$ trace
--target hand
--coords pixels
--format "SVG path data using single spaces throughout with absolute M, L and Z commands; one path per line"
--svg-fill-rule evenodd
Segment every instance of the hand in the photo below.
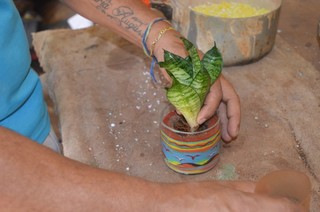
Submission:
M 241 115 L 240 106 L 240 100 L 236 92 L 230 82 L 225 79 L 223 75 L 221 75 L 216 82 L 212 85 L 208 95 L 207 96 L 204 105 L 198 115 L 198 123 L 201 124 L 213 115 L 217 111 L 220 118 L 221 126 L 221 132 L 223 141 L 228 143 L 235 139 L 238 135 L 239 130 L 240 126 L 240 113 Z
M 203 106 L 198 115 L 197 120 L 200 125 L 208 119 L 217 111 L 220 118 L 221 124 L 221 133 L 223 141 L 228 143 L 235 139 L 238 135 L 239 130 L 240 126 L 240 100 L 236 92 L 230 82 L 221 75 L 211 87 L 210 91 L 207 96 Z M 159 61 L 163 61 L 163 49 L 167 50 L 183 57 L 187 56 L 187 53 L 184 48 L 183 44 L 180 39 L 181 35 L 176 31 L 172 30 L 167 32 L 155 47 L 155 51 L 154 52 L 156 57 Z M 163 77 L 166 79 L 168 85 L 170 86 L 171 80 L 169 76 L 164 69 L 160 69 Z M 199 56 L 202 57 L 203 53 L 199 50 Z M 157 27 L 161 28 L 160 26 Z
M 185 183 L 175 184 L 163 187 L 165 191 L 170 195 L 163 195 L 169 198 L 163 199 L 159 203 L 160 211 L 204 211 L 202 212 L 211 211 L 252 211 L 267 212 L 271 211 L 275 212 L 277 211 L 281 212 L 292 211 L 302 211 L 302 208 L 287 199 L 279 198 L 274 198 L 253 193 L 255 187 L 255 183 L 249 182 L 194 182 L 190 183 Z

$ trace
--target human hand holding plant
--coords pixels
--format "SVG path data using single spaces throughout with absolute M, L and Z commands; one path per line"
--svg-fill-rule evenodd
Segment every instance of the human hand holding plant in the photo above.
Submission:
M 184 46 L 189 55 L 185 59 L 168 51 L 164 50 L 164 61 L 159 63 L 160 67 L 165 68 L 172 79 L 172 83 L 171 87 L 167 88 L 167 98 L 184 117 L 192 130 L 190 131 L 195 131 L 199 126 L 197 119 L 198 114 L 205 101 L 205 99 L 209 91 L 211 86 L 219 76 L 223 67 L 222 57 L 219 51 L 215 46 L 206 53 L 201 60 L 195 47 L 192 43 L 185 38 L 181 37 Z
M 236 138 L 238 134 L 240 125 L 240 101 L 238 96 L 235 90 L 230 82 L 221 74 L 220 75 L 217 80 L 212 84 L 206 97 L 203 105 L 197 117 L 198 124 L 201 124 L 210 118 L 213 114 L 217 112 L 220 118 L 222 139 L 226 142 L 230 142 Z M 165 36 L 160 39 L 154 47 L 154 51 L 153 52 L 158 61 L 164 61 L 164 50 L 166 50 L 177 55 L 184 58 L 188 56 L 188 53 L 185 49 L 182 40 L 179 38 L 182 36 L 177 30 L 171 30 L 166 32 Z M 152 41 L 151 37 L 156 37 L 159 32 L 162 28 L 170 26 L 167 22 L 162 22 L 155 25 L 154 29 L 150 34 L 149 44 L 150 46 Z M 164 68 L 160 68 L 161 76 L 166 79 L 167 83 L 166 87 L 170 87 L 173 81 Z M 201 59 L 203 57 L 203 53 L 199 50 L 197 50 Z
M 196 127 L 208 119 L 218 110 L 222 125 L 222 137 L 224 141 L 228 142 L 233 140 L 238 135 L 240 120 L 240 104 L 239 99 L 232 85 L 220 74 L 222 66 L 221 56 L 216 47 L 214 47 L 204 55 L 193 46 L 190 42 L 185 39 L 182 39 L 183 42 L 189 55 L 185 58 L 174 55 L 168 51 L 165 51 L 164 58 L 167 62 L 160 63 L 160 66 L 166 69 L 174 69 L 175 74 L 176 76 L 179 68 L 174 68 L 175 65 L 169 65 L 179 61 L 181 65 L 177 65 L 177 67 L 185 66 L 187 64 L 189 72 L 193 72 L 189 69 L 210 69 L 211 75 L 209 78 L 205 70 L 200 72 L 195 70 L 195 73 L 201 73 L 202 77 L 206 76 L 205 79 L 211 79 L 208 87 L 208 81 L 203 81 L 204 85 L 206 91 L 201 93 L 206 95 L 203 97 L 198 96 L 196 112 L 193 111 L 192 125 Z M 181 52 L 181 46 L 178 41 L 167 47 L 173 52 L 176 52 L 180 55 L 184 55 L 187 53 Z M 177 85 L 174 74 L 170 74 L 168 70 L 170 76 L 172 79 L 173 90 L 181 89 L 185 86 Z M 199 83 L 200 76 L 197 76 L 195 81 Z M 196 65 L 190 64 L 191 58 Z M 184 76 L 188 78 L 188 75 L 181 75 Z M 198 53 L 200 55 L 201 61 L 199 58 Z M 168 73 L 164 72 L 164 76 Z M 186 81 L 182 82 L 186 85 Z M 186 59 L 186 61 L 182 62 L 181 61 Z M 165 49 L 167 48 L 163 47 L 161 48 Z M 200 104 L 200 110 L 199 107 L 199 102 Z M 180 109 L 176 106 L 179 111 Z M 166 45 L 167 43 L 162 44 Z M 190 80 L 190 78 L 186 80 Z
M 220 118 L 221 126 L 221 132 L 222 138 L 224 142 L 228 143 L 235 139 L 238 135 L 240 127 L 240 120 L 241 116 L 240 105 L 240 101 L 239 97 L 236 92 L 231 83 L 221 74 L 217 81 L 212 85 L 210 90 L 207 96 L 204 104 L 198 115 L 198 120 L 205 120 L 209 118 L 216 110 Z M 203 123 L 202 121 L 198 123 Z

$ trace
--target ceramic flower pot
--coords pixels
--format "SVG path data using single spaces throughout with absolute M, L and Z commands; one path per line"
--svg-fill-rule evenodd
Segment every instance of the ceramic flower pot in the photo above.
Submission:
M 164 156 L 164 161 L 168 167 L 176 172 L 184 174 L 198 174 L 206 172 L 213 168 L 219 162 L 219 153 L 221 144 L 220 121 L 217 115 L 215 115 L 201 126 L 197 132 L 188 132 L 180 129 L 179 125 L 181 125 L 181 116 L 178 115 L 172 107 L 166 107 L 162 114 L 161 130 L 161 139 L 162 149 Z

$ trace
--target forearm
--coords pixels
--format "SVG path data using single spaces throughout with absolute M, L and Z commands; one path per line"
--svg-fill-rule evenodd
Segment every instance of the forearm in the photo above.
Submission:
M 28 211 L 32 209 L 34 211 L 198 211 L 205 211 L 209 209 L 208 205 L 219 207 L 219 201 L 212 201 L 220 196 L 222 191 L 220 186 L 213 183 L 207 185 L 203 187 L 200 183 L 181 184 L 167 184 L 153 183 L 146 180 L 88 166 L 62 156 L 24 137 L 4 128 L 0 127 L 0 166 L 1 170 L 0 175 L 0 208 L 5 211 Z M 210 199 L 204 205 L 202 210 L 199 204 L 203 198 Z
M 150 9 L 140 0 L 74 0 L 63 0 L 68 5 L 75 11 L 87 18 L 100 25 L 110 29 L 116 32 L 123 37 L 136 45 L 141 46 L 141 41 L 143 34 L 147 27 L 150 22 L 156 18 L 160 17 L 164 17 L 161 13 L 154 10 Z
M 274 199 L 251 194 L 255 184 L 241 183 L 233 183 L 197 182 L 170 184 L 153 183 L 142 179 L 104 170 L 91 167 L 66 158 L 26 138 L 0 126 L 0 207 L 2 211 L 169 211 L 173 212 L 188 211 L 238 211 L 293 211 L 298 208 L 288 200 Z
M 88 166 L 66 158 L 57 154 L 46 148 L 33 142 L 26 138 L 4 128 L 0 127 L 0 166 L 1 170 L 0 175 L 0 208 L 5 211 L 27 211 L 32 208 L 36 211 L 107 211 L 134 211 L 143 208 L 150 210 L 147 206 L 154 205 L 158 198 L 159 184 L 151 183 L 145 180 L 94 168 Z

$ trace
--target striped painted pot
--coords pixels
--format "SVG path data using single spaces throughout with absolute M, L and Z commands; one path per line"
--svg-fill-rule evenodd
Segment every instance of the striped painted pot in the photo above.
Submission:
M 218 116 L 214 116 L 204 124 L 205 126 L 203 130 L 199 130 L 199 132 L 185 132 L 174 129 L 173 125 L 178 116 L 175 111 L 171 111 L 163 117 L 161 125 L 161 139 L 162 149 L 164 156 L 164 160 L 168 167 L 176 172 L 184 174 L 198 174 L 206 172 L 213 168 L 219 162 L 219 152 L 221 144 L 220 123 Z

